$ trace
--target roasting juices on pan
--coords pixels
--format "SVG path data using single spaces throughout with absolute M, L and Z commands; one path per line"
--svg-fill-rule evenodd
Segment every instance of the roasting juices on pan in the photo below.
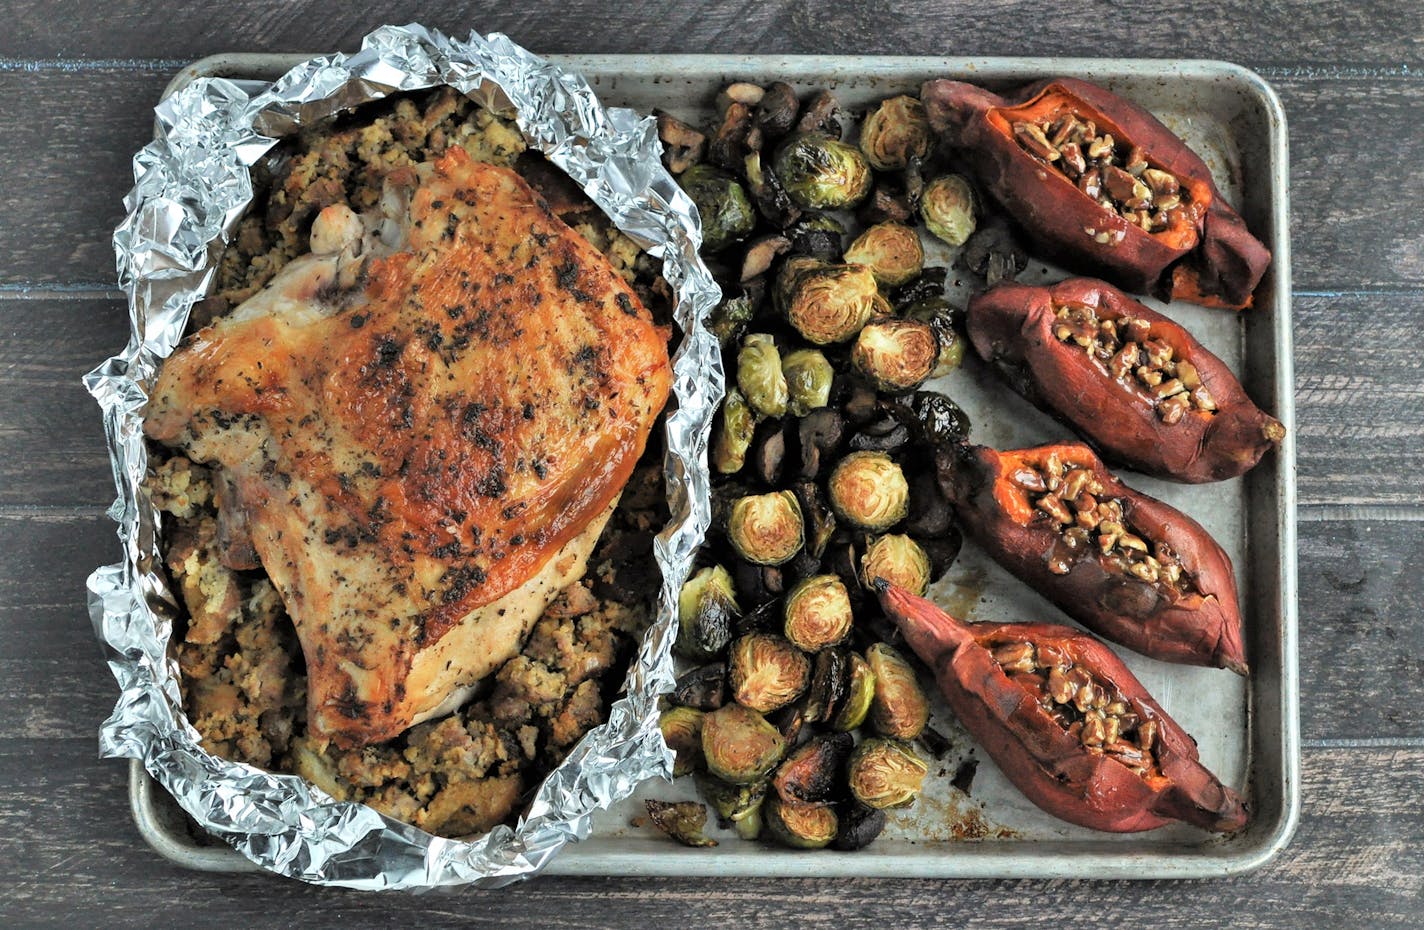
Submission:
M 940 483 L 966 531 L 999 563 L 1089 629 L 1148 656 L 1166 661 L 1227 668 L 1246 674 L 1235 576 L 1228 556 L 1204 528 L 1181 511 L 1119 482 L 1086 445 L 1061 443 L 1010 451 L 970 445 L 945 446 L 937 450 Z
M 1270 260 L 1270 252 L 1250 233 L 1241 217 L 1221 197 L 1203 160 L 1144 108 L 1084 81 L 1064 78 L 1037 83 L 1004 97 L 968 83 L 945 80 L 927 81 L 920 94 L 930 121 L 943 143 L 967 159 L 988 191 L 1045 251 L 1074 270 L 1098 274 L 1132 291 L 1233 309 L 1247 308 Z
M 927 600 L 883 582 L 878 586 L 881 603 L 915 652 L 932 669 L 943 694 L 961 722 L 1015 786 L 1040 808 L 1066 821 L 1097 830 L 1126 833 L 1148 830 L 1178 821 L 1220 833 L 1241 829 L 1249 818 L 1242 799 L 1200 763 L 1194 740 L 1167 714 L 1111 651 L 1087 635 L 1065 626 L 1039 623 L 965 623 L 950 616 Z
M 1196 484 L 1240 476 L 1284 439 L 1284 426 L 1253 403 L 1229 368 L 1182 327 L 1104 282 L 1076 277 L 1047 287 L 1002 283 L 973 297 L 968 304 L 967 330 L 977 355 L 992 364 L 1019 393 L 1070 425 L 1113 460 L 1155 476 Z

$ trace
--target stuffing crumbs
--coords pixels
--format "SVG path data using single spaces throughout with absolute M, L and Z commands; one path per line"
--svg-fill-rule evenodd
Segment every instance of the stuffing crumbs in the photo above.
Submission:
M 653 535 L 666 518 L 658 453 L 652 443 L 593 553 L 586 579 L 566 589 L 537 622 L 522 652 L 486 680 L 478 697 L 452 715 L 415 726 L 392 742 L 343 751 L 306 733 L 306 674 L 294 628 L 272 583 L 262 571 L 236 571 L 223 565 L 215 489 L 209 470 L 159 447 L 151 447 L 150 494 L 163 516 L 165 563 L 189 617 L 174 646 L 183 679 L 185 710 L 209 752 L 266 769 L 301 774 L 339 800 L 357 801 L 435 834 L 454 837 L 481 833 L 515 816 L 539 783 L 589 729 L 601 722 L 647 620 L 659 581 L 652 555 Z M 213 294 L 194 309 L 190 329 L 213 321 L 258 291 L 289 261 L 307 252 L 312 219 L 325 207 L 341 202 L 359 212 L 376 206 L 387 171 L 435 158 L 455 144 L 477 160 L 519 169 L 569 225 L 591 242 L 633 286 L 660 324 L 670 319 L 669 293 L 654 264 L 559 172 L 528 152 L 516 125 L 477 106 L 448 87 L 378 103 L 284 142 L 254 168 L 255 208 L 240 222 L 221 261 Z

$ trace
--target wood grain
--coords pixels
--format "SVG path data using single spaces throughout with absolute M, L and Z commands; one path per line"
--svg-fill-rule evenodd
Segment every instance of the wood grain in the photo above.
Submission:
M 52 284 L 107 287 L 113 279 L 113 259 L 108 237 L 122 215 L 121 198 L 131 184 L 129 159 L 149 139 L 150 110 L 168 77 L 167 72 L 104 67 L 74 70 L 0 71 L 0 99 L 14 101 L 18 111 L 0 138 L 0 209 L 7 219 L 0 230 L 0 288 Z M 1273 80 L 1288 112 L 1295 164 L 1292 190 L 1295 286 L 1310 293 L 1424 286 L 1424 217 L 1406 192 L 1424 190 L 1424 160 L 1417 157 L 1417 127 L 1424 122 L 1424 77 L 1316 77 L 1290 72 Z M 1364 111 L 1371 113 L 1370 158 L 1358 157 L 1360 118 Z M 74 186 L 81 178 L 87 196 L 76 196 Z
M 318 51 L 354 49 L 364 34 L 379 23 L 419 22 L 460 36 L 472 29 L 506 32 L 531 49 L 548 52 L 688 51 L 802 54 L 1090 55 L 1108 57 L 1218 58 L 1291 70 L 1308 61 L 1313 68 L 1419 67 L 1424 53 L 1405 6 L 1376 0 L 1348 5 L 1323 4 L 1309 0 L 1264 4 L 1243 0 L 1208 0 L 1191 4 L 1188 23 L 1157 4 L 1058 5 L 1046 16 L 1042 5 L 1024 0 L 988 0 L 971 8 L 929 0 L 829 4 L 759 0 L 704 4 L 609 5 L 601 0 L 574 0 L 559 4 L 554 16 L 525 5 L 488 5 L 476 8 L 460 3 L 393 0 L 362 16 L 334 17 L 316 0 L 274 4 L 248 0 L 215 5 L 166 7 L 127 0 L 95 7 L 80 0 L 16 0 L 9 5 L 12 26 L 0 40 L 0 55 L 35 57 L 159 58 L 187 60 L 221 51 Z M 86 42 L 77 44 L 68 30 L 53 29 L 55 22 L 82 22 Z

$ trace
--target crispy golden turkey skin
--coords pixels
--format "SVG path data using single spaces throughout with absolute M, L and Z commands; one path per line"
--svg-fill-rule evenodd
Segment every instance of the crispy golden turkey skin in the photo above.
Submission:
M 452 709 L 472 685 L 517 652 L 530 626 L 561 588 L 577 579 L 668 395 L 671 377 L 665 338 L 633 292 L 595 249 L 552 214 L 540 197 L 513 171 L 474 162 L 454 147 L 436 161 L 390 174 L 379 217 L 360 218 L 344 207 L 328 207 L 313 224 L 312 254 L 292 261 L 260 293 L 184 342 L 164 364 L 146 414 L 146 434 L 218 468 L 224 561 L 236 568 L 264 567 L 292 617 L 308 664 L 310 729 L 348 747 L 389 739 L 421 719 Z

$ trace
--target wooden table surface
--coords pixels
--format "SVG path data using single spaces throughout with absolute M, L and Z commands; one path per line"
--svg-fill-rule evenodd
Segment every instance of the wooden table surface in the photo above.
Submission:
M 171 9 L 133 0 L 3 0 L 0 5 L 0 869 L 0 926 L 170 926 L 194 920 L 245 926 L 654 926 L 675 916 L 690 926 L 1056 926 L 1410 927 L 1424 925 L 1424 360 L 1424 3 L 1370 0 L 1353 4 L 1203 0 L 1186 4 L 1036 4 L 997 0 L 682 3 L 524 2 L 503 13 L 449 0 L 392 0 L 368 17 L 327 3 L 236 0 Z M 103 513 L 113 494 L 96 407 L 80 387 L 79 376 L 124 343 L 128 329 L 108 243 L 130 181 L 129 160 L 150 133 L 149 107 L 181 65 L 217 51 L 349 51 L 374 24 L 418 20 L 452 32 L 502 30 L 536 51 L 1128 56 L 1222 58 L 1256 68 L 1282 96 L 1290 122 L 1299 440 L 1303 817 L 1291 848 L 1255 875 L 1230 881 L 1165 883 L 544 879 L 497 893 L 384 897 L 315 889 L 268 877 L 199 875 L 171 866 L 146 847 L 128 817 L 125 763 L 97 759 L 96 730 L 117 694 L 84 612 L 84 576 L 117 555 L 113 525 Z

